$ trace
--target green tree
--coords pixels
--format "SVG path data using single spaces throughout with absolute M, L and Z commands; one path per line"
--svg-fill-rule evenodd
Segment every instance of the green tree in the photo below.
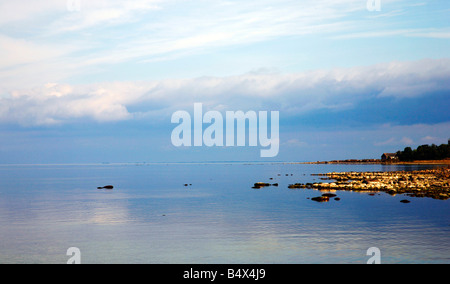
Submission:
M 413 159 L 413 152 L 411 147 L 406 147 L 403 152 L 402 157 L 403 160 L 406 161 L 412 161 Z
M 403 151 L 397 151 L 397 155 L 400 161 L 426 160 L 442 160 L 440 159 L 450 158 L 450 144 L 443 144 L 439 146 L 434 144 L 430 145 L 422 145 L 418 147 L 418 148 L 414 150 L 410 147 L 406 147 Z

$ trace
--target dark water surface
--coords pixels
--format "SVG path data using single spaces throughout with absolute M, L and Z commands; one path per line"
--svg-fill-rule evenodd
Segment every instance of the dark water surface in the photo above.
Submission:
M 265 164 L 249 163 L 212 163 L 208 164 L 34 165 L 0 166 L 0 263 L 66 263 L 69 258 L 65 253 L 70 246 L 80 248 L 82 263 L 305 263 L 366 263 L 369 258 L 366 253 L 370 247 L 380 248 L 382 263 L 450 263 L 450 201 L 416 198 L 410 198 L 411 204 L 399 203 L 405 196 L 393 196 L 383 193 L 371 197 L 366 193 L 337 192 L 341 200 L 324 203 L 316 203 L 307 198 L 321 196 L 322 192 L 306 189 L 287 189 L 290 183 L 319 181 L 310 174 L 347 171 L 371 171 L 414 170 L 424 168 L 415 166 L 349 165 Z M 279 187 L 252 189 L 254 182 L 279 183 Z M 115 185 L 114 191 L 98 190 L 97 186 Z

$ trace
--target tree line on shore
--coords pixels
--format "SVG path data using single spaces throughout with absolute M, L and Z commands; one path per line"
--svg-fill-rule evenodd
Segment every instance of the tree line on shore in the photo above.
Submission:
M 406 147 L 403 151 L 398 151 L 397 156 L 400 161 L 431 160 L 442 160 L 450 157 L 450 143 L 444 144 L 438 146 L 434 144 L 430 145 L 423 145 L 414 150 L 410 147 Z

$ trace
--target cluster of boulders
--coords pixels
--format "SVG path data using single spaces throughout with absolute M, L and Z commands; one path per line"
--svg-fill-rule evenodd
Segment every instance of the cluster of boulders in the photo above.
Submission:
M 290 185 L 289 188 L 310 188 L 322 190 L 340 190 L 363 191 L 383 191 L 393 195 L 398 194 L 406 194 L 413 197 L 430 197 L 436 199 L 446 200 L 450 198 L 450 169 L 441 168 L 437 169 L 418 171 L 375 172 L 351 172 L 319 174 L 315 176 L 322 176 L 321 180 L 333 180 L 336 182 L 327 182 L 300 184 L 299 183 Z

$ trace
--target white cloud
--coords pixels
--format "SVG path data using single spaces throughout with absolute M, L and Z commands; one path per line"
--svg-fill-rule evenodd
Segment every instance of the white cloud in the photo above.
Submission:
M 67 11 L 66 4 L 66 0 L 41 0 L 37 1 L 21 0 L 16 0 L 12 1 L 0 1 L 0 26 L 16 24 L 16 23 L 31 22 L 35 19 L 42 16 L 52 14 L 59 12 L 59 13 Z
M 438 145 L 442 144 L 446 144 L 450 138 L 450 137 L 445 135 L 449 133 L 443 132 L 441 133 L 444 135 L 434 136 L 428 135 L 420 139 L 421 142 L 429 145 L 430 144 L 434 144 Z
M 448 38 L 448 28 L 395 28 L 388 24 L 379 26 L 366 32 L 360 31 L 373 26 L 373 19 L 367 18 L 376 14 L 367 12 L 365 1 L 357 0 L 307 0 L 303 1 L 289 0 L 233 1 L 217 0 L 209 1 L 154 0 L 99 0 L 93 1 L 81 0 L 81 12 L 71 12 L 67 10 L 67 0 L 43 0 L 39 1 L 18 0 L 0 2 L 0 44 L 3 55 L 0 60 L 0 79 L 2 87 L 22 87 L 25 81 L 28 86 L 42 85 L 48 82 L 66 82 L 74 77 L 87 76 L 121 63 L 148 63 L 164 61 L 171 61 L 194 54 L 213 53 L 225 47 L 243 46 L 278 39 L 308 35 L 343 38 L 405 35 L 412 36 Z M 407 1 L 383 0 L 383 7 L 388 7 L 392 4 L 411 6 Z M 386 90 L 387 96 L 392 91 Z
M 440 30 L 432 29 L 428 29 L 430 30 L 413 32 L 410 36 L 415 37 L 433 38 L 438 39 L 450 39 L 450 33 L 449 29 Z
M 400 141 L 401 144 L 406 145 L 412 145 L 414 142 L 411 138 L 407 137 L 403 137 Z
M 433 124 L 394 125 L 384 125 L 372 128 L 372 129 L 363 131 L 374 141 L 373 146 L 380 147 L 393 146 L 392 149 L 400 150 L 399 147 L 405 147 L 407 146 L 416 147 L 423 144 L 433 144 L 431 143 L 439 144 L 446 143 L 448 139 L 441 135 L 444 133 L 449 133 L 450 129 L 450 122 L 448 121 L 443 123 Z M 380 141 L 377 137 L 383 137 L 384 139 Z
M 413 62 L 398 62 L 365 67 L 328 70 L 320 70 L 302 73 L 284 74 L 250 73 L 231 77 L 205 77 L 189 79 L 176 79 L 140 82 L 123 82 L 81 85 L 57 84 L 47 84 L 38 88 L 10 89 L 0 97 L 0 122 L 9 122 L 30 125 L 55 124 L 87 119 L 103 122 L 110 121 L 151 118 L 156 121 L 164 120 L 176 110 L 191 109 L 194 102 L 202 102 L 206 108 L 224 110 L 281 110 L 284 116 L 293 117 L 312 111 L 323 109 L 332 111 L 350 109 L 360 102 L 371 98 L 375 99 L 381 96 L 391 96 L 399 98 L 412 98 L 426 95 L 434 91 L 449 91 L 448 81 L 450 77 L 450 59 L 448 60 L 429 60 Z M 411 142 L 405 138 L 402 143 Z
M 450 38 L 450 30 L 446 27 L 444 28 L 421 28 L 399 29 L 394 29 L 390 28 L 385 30 L 378 30 L 374 31 L 370 30 L 361 32 L 352 32 L 344 34 L 333 36 L 334 39 L 339 39 L 372 38 L 395 37 L 406 37 L 427 38 L 446 39 Z
M 139 20 L 138 16 L 150 11 L 160 10 L 162 8 L 157 4 L 162 1 L 154 0 L 134 0 L 122 1 L 118 0 L 108 1 L 104 0 L 88 1 L 78 0 L 80 3 L 80 10 L 75 12 L 66 11 L 66 13 L 49 24 L 46 30 L 46 35 L 57 35 L 61 33 L 77 32 L 98 27 L 104 28 L 110 26 L 115 26 Z
M 51 45 L 39 44 L 34 43 L 34 42 L 22 39 L 18 39 L 6 36 L 0 34 L 0 54 L 3 54 L 0 58 L 0 70 L 3 69 L 13 67 L 18 65 L 35 63 L 51 59 L 56 56 L 60 56 L 64 54 L 64 51 L 56 46 Z
M 15 67 L 11 70 L 0 73 L 0 80 L 20 86 L 19 76 L 33 82 L 57 81 L 67 79 L 75 75 L 92 73 L 100 65 L 109 65 L 133 61 L 150 62 L 177 58 L 192 54 L 196 54 L 223 47 L 249 44 L 287 36 L 324 33 L 328 34 L 350 28 L 350 23 L 341 20 L 353 12 L 366 9 L 358 0 L 333 1 L 325 0 L 294 1 L 290 0 L 274 0 L 236 2 L 219 0 L 211 1 L 199 1 L 157 0 L 153 1 L 137 0 L 124 1 L 116 0 L 81 1 L 81 12 L 68 12 L 65 0 L 47 0 L 32 2 L 20 0 L 3 2 L 0 11 L 0 35 L 16 39 L 17 50 L 4 50 L 8 62 L 0 62 L 0 70 L 4 67 Z M 44 65 L 32 56 L 37 53 L 37 58 L 46 59 Z M 33 68 L 41 73 L 38 80 L 33 73 Z M 44 56 L 39 53 L 48 50 Z M 35 50 L 31 56 L 29 50 Z M 2 23 L 6 28 L 2 30 Z
M 393 145 L 397 145 L 398 143 L 396 139 L 394 138 L 388 138 L 390 139 L 380 142 L 376 142 L 375 141 L 374 146 L 380 146 Z
M 293 147 L 298 147 L 296 148 L 303 147 L 304 147 L 308 145 L 308 143 L 301 141 L 297 139 L 293 138 L 294 139 L 290 139 L 283 143 L 282 146 Z
M 326 1 L 308 1 L 304 2 L 284 0 L 275 2 L 266 0 L 254 2 L 202 1 L 198 3 L 173 1 L 161 2 L 157 6 L 149 8 L 151 14 L 145 15 L 144 11 L 127 9 L 119 6 L 96 7 L 92 10 L 86 9 L 82 12 L 55 22 L 49 29 L 49 33 L 57 33 L 75 31 L 98 27 L 103 32 L 98 35 L 99 39 L 107 37 L 118 37 L 122 40 L 112 48 L 107 48 L 84 59 L 87 65 L 117 63 L 137 59 L 149 62 L 165 58 L 169 55 L 172 59 L 177 56 L 201 52 L 219 47 L 241 45 L 264 41 L 279 37 L 320 33 L 330 33 L 348 28 L 348 24 L 337 21 L 362 5 L 355 4 L 356 0 L 342 1 L 338 3 Z M 127 33 L 119 35 L 112 30 L 105 31 L 105 27 L 114 24 L 133 24 L 135 21 L 140 23 L 135 29 L 126 29 Z M 154 10 L 162 10 L 154 14 Z M 142 17 L 137 16 L 138 11 Z
M 84 89 L 84 87 L 75 87 L 67 85 L 47 84 L 43 87 L 38 89 L 17 91 L 11 92 L 10 96 L 5 98 L 0 99 L 0 121 L 8 123 L 18 123 L 25 126 L 61 124 L 75 120 L 81 120 L 92 119 L 100 122 L 121 120 L 128 119 L 130 115 L 123 104 L 121 104 L 113 90 L 108 91 L 99 87 L 95 90 Z M 126 95 L 125 92 L 120 95 Z
M 374 146 L 399 146 L 397 145 L 406 146 L 410 146 L 414 144 L 414 142 L 411 138 L 407 137 L 397 138 L 393 137 L 381 142 L 376 142 L 375 141 Z

